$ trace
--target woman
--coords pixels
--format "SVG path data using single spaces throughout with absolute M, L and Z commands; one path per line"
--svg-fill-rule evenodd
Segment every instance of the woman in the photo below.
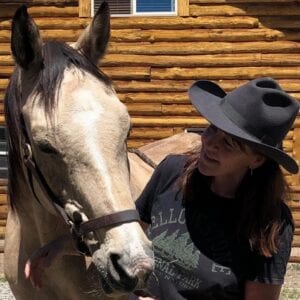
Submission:
M 190 100 L 196 108 L 211 124 L 202 135 L 202 147 L 186 155 L 168 156 L 157 168 L 142 194 L 137 201 L 137 206 L 141 219 L 148 226 L 148 234 L 154 245 L 156 268 L 150 279 L 147 290 L 141 292 L 137 299 L 239 299 L 272 300 L 278 299 L 291 249 L 294 228 L 290 211 L 283 201 L 286 197 L 287 187 L 280 165 L 293 174 L 298 172 L 298 167 L 295 161 L 281 150 L 282 141 L 294 122 L 299 109 L 298 103 L 281 89 L 277 82 L 270 78 L 260 78 L 251 81 L 227 94 L 215 83 L 208 81 L 199 81 L 193 84 L 189 90 Z M 34 262 L 40 261 L 36 257 Z
M 148 235 L 153 242 L 156 260 L 155 274 L 150 278 L 148 289 L 153 298 L 166 299 L 251 299 L 259 300 L 278 299 L 290 253 L 294 228 L 290 211 L 283 201 L 286 197 L 287 186 L 279 164 L 292 173 L 298 173 L 298 167 L 295 161 L 281 150 L 282 141 L 292 125 L 299 110 L 298 103 L 283 91 L 272 78 L 260 78 L 247 83 L 227 95 L 216 83 L 208 81 L 197 81 L 189 90 L 190 99 L 195 107 L 211 124 L 202 135 L 202 148 L 187 155 L 169 156 L 160 164 L 137 202 L 137 207 L 144 222 L 151 225 L 148 230 Z M 172 297 L 163 295 L 169 292 Z

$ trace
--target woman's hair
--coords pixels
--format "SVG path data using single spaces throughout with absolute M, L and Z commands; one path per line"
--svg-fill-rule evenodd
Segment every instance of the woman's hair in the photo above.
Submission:
M 278 248 L 278 239 L 283 222 L 281 214 L 281 207 L 283 199 L 287 200 L 289 189 L 286 180 L 278 163 L 271 159 L 267 158 L 264 164 L 251 172 L 247 172 L 237 190 L 236 195 L 237 202 L 238 207 L 236 207 L 237 233 L 238 238 L 247 239 L 251 249 L 255 250 L 264 256 L 269 257 L 276 253 Z M 188 159 L 185 165 L 184 170 L 178 182 L 183 191 L 184 201 L 188 201 L 193 198 L 193 180 L 195 172 L 198 172 L 198 162 L 200 148 L 188 154 Z M 212 180 L 208 176 L 207 180 Z

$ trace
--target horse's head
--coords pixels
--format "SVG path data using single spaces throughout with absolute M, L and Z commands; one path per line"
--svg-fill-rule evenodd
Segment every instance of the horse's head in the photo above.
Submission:
M 6 106 L 7 123 L 10 133 L 21 136 L 15 144 L 11 143 L 11 152 L 20 154 L 19 161 L 23 163 L 21 147 L 23 142 L 31 147 L 32 159 L 37 168 L 37 173 L 41 178 L 46 190 L 64 210 L 73 223 L 80 227 L 80 223 L 123 211 L 136 209 L 131 195 L 126 145 L 126 140 L 130 125 L 130 120 L 126 108 L 119 100 L 108 78 L 97 69 L 96 65 L 99 58 L 104 54 L 110 33 L 108 5 L 104 2 L 99 9 L 92 22 L 72 47 L 63 43 L 51 42 L 43 44 L 37 27 L 28 14 L 25 7 L 21 7 L 14 16 L 12 28 L 12 50 L 17 66 L 13 79 L 20 92 L 14 93 L 11 85 L 8 94 Z M 117 219 L 116 224 L 107 223 L 104 228 L 98 224 L 92 229 L 93 233 L 85 232 L 84 239 L 91 247 L 93 261 L 99 272 L 107 293 L 117 291 L 124 292 L 131 291 L 146 279 L 153 268 L 151 245 L 136 219 L 126 216 L 123 221 Z M 42 201 L 51 213 L 57 212 L 46 203 L 45 196 L 41 195 Z M 42 194 L 37 187 L 36 194 Z

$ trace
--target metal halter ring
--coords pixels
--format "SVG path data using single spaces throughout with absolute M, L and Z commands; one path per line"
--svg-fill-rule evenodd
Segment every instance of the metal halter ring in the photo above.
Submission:
M 30 144 L 26 143 L 24 143 L 23 149 L 24 159 L 27 160 L 32 158 L 32 152 Z

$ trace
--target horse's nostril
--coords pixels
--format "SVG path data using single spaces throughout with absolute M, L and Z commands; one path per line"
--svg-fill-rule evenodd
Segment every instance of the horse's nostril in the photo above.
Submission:
M 121 280 L 126 274 L 126 273 L 122 267 L 121 268 L 120 261 L 120 255 L 116 254 L 111 254 L 110 257 L 111 262 L 113 267 L 111 271 L 112 272 L 116 274 L 112 274 L 117 280 Z
M 136 286 L 138 282 L 138 278 L 135 276 L 129 274 L 127 270 L 127 269 L 129 262 L 129 260 L 127 264 L 126 262 L 126 258 L 125 257 L 118 254 L 111 254 L 110 257 L 112 268 L 109 268 L 111 279 L 116 282 L 126 291 L 133 291 Z

